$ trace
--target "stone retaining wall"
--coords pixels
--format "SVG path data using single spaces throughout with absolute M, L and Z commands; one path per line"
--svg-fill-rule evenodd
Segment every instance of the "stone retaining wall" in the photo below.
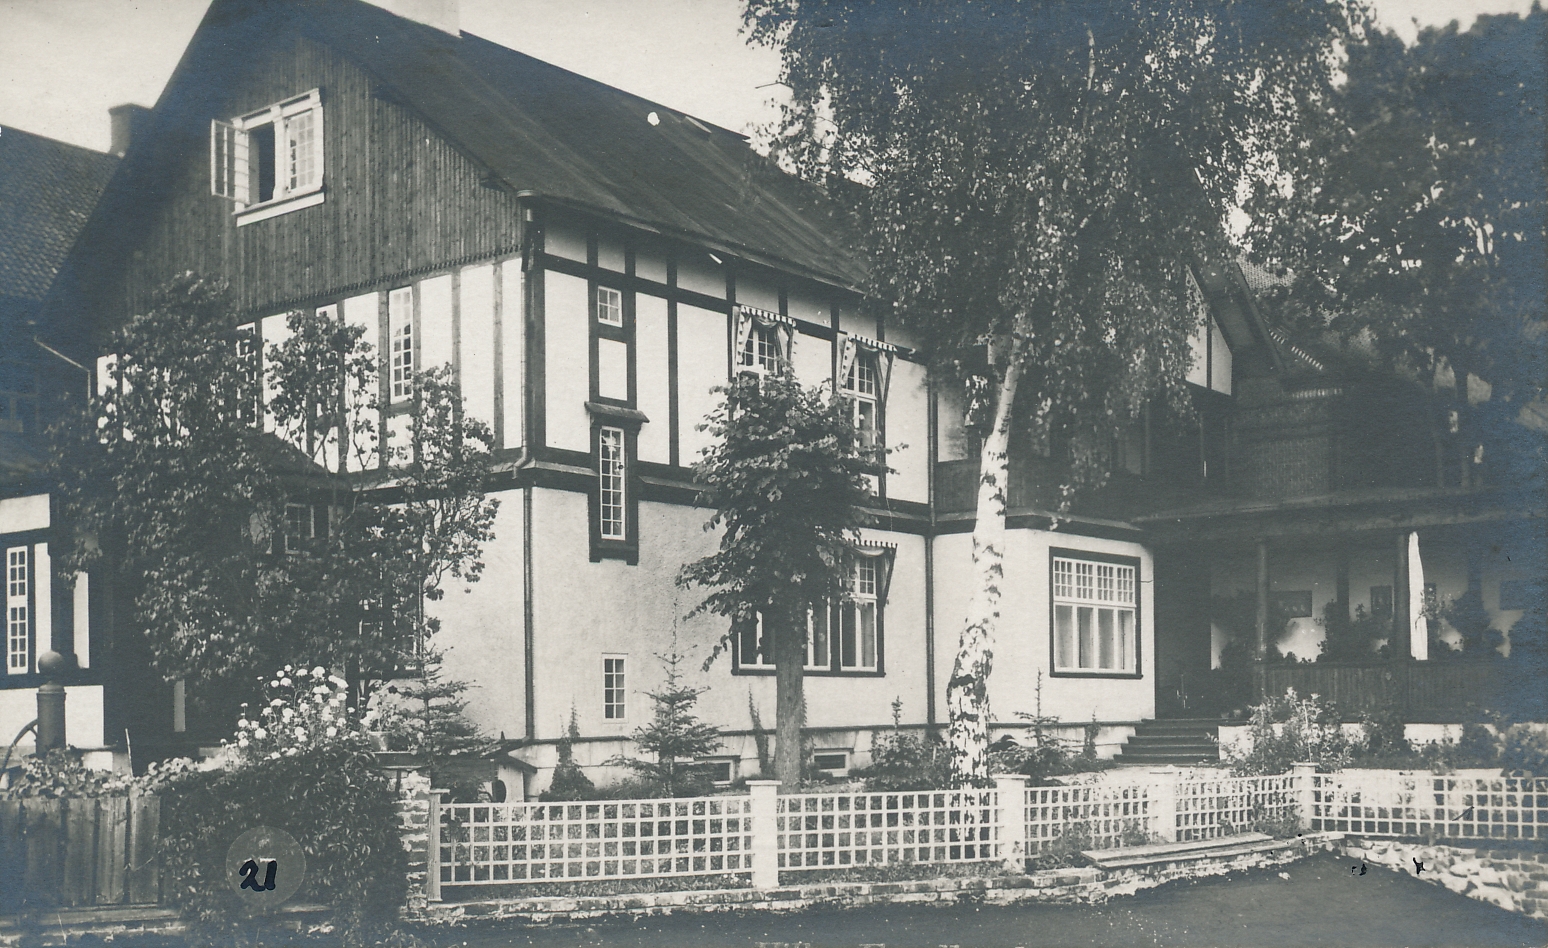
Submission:
M 1454 892 L 1536 918 L 1548 918 L 1548 851 L 1492 849 L 1378 839 L 1349 838 L 1343 848 L 1345 855 L 1372 864 L 1383 865 L 1445 887 Z M 1415 859 L 1423 864 L 1423 872 L 1416 871 Z
M 1337 851 L 1339 834 L 1316 834 L 1285 842 L 1271 851 L 1222 857 L 1192 856 L 1144 867 L 1105 871 L 1097 868 L 1073 868 L 984 877 L 888 882 L 864 882 L 782 886 L 776 889 L 737 889 L 648 893 L 596 896 L 492 899 L 472 901 L 428 903 L 422 920 L 432 924 L 455 924 L 477 919 L 497 918 L 539 923 L 572 921 L 622 915 L 658 915 L 678 912 L 791 911 L 818 906 L 854 906 L 884 903 L 971 903 L 1006 904 L 1025 901 L 1098 903 L 1178 879 L 1199 878 L 1290 863 L 1318 851 Z

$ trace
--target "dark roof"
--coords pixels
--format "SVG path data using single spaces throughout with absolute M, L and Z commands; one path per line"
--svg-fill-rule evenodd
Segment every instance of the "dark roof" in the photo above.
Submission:
M 312 0 L 278 3 L 273 0 L 214 0 L 172 84 L 206 81 L 196 74 L 225 62 L 230 49 L 244 47 L 241 38 L 294 32 L 331 49 L 372 76 L 385 95 L 413 111 L 488 172 L 492 179 L 513 191 L 621 219 L 853 287 L 865 274 L 824 194 L 754 152 L 743 136 L 467 33 L 456 36 L 393 14 L 361 0 Z
M 0 296 L 40 302 L 45 296 L 65 256 L 95 205 L 118 161 L 114 156 L 71 145 L 6 126 L 0 136 Z

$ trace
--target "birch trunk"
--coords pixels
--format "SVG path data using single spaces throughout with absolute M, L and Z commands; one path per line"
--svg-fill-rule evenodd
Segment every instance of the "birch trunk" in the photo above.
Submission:
M 1012 409 L 1022 368 L 1023 339 L 1016 338 L 1001 382 L 992 427 L 982 446 L 972 545 L 973 583 L 945 700 L 949 717 L 950 768 L 954 786 L 985 785 L 989 778 L 987 757 L 989 716 L 987 681 L 992 668 L 993 635 L 998 622 L 1003 579 L 1008 497 L 1008 450 Z
M 780 781 L 782 791 L 789 793 L 796 791 L 801 780 L 802 752 L 802 734 L 804 727 L 804 669 L 806 645 L 804 624 L 796 624 L 797 609 L 777 609 L 778 615 L 765 615 L 765 622 L 774 622 L 767 631 L 772 634 L 776 674 L 776 741 L 774 765 L 776 778 Z

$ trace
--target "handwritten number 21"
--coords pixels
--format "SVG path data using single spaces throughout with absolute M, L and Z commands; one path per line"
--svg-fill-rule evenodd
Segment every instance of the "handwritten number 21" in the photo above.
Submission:
M 263 882 L 258 881 L 259 862 L 249 859 L 240 866 L 239 871 L 244 878 L 239 888 L 257 891 L 267 891 L 276 889 L 277 860 L 265 860 L 267 870 Z

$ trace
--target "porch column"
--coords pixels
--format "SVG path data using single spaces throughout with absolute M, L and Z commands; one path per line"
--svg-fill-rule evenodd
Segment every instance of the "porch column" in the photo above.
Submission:
M 1257 558 L 1256 601 L 1256 660 L 1262 662 L 1266 658 L 1268 643 L 1269 609 L 1269 590 L 1270 584 L 1269 569 L 1268 544 L 1266 539 L 1259 539 L 1256 546 Z
M 1429 659 L 1429 625 L 1424 615 L 1425 605 L 1425 579 L 1420 547 L 1419 531 L 1411 531 L 1407 537 L 1407 550 L 1409 609 L 1409 633 L 1410 656 L 1416 660 L 1424 661 Z
M 1409 580 L 1409 532 L 1401 531 L 1396 537 L 1392 603 L 1392 627 L 1389 639 L 1389 651 L 1395 660 L 1406 660 L 1412 656 Z

